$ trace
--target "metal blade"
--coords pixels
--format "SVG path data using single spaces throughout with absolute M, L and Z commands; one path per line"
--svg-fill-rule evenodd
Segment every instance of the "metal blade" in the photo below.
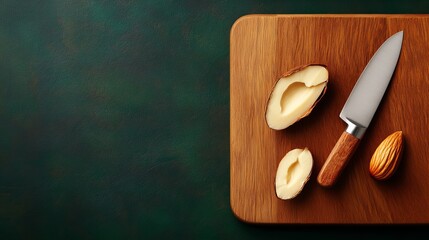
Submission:
M 403 31 L 400 31 L 386 40 L 376 52 L 365 68 L 354 87 L 340 114 L 340 118 L 350 124 L 351 123 L 360 128 L 365 129 L 368 127 L 374 115 L 394 72 L 401 51 L 403 36 Z M 363 135 L 364 130 L 363 132 L 357 135 Z M 362 136 L 355 136 L 359 138 Z

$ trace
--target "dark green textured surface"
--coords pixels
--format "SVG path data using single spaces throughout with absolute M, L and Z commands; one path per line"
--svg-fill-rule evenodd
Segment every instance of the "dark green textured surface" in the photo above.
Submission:
M 0 239 L 133 239 L 169 237 L 215 239 L 276 237 L 294 239 L 324 237 L 341 238 L 352 234 L 356 239 L 401 237 L 398 231 L 406 230 L 407 235 L 423 234 L 427 226 L 401 228 L 384 227 L 304 226 L 258 226 L 241 223 L 232 215 L 229 205 L 229 29 L 239 16 L 253 13 L 429 13 L 429 1 L 336 1 L 204 0 L 111 0 L 2 0 L 0 4 Z

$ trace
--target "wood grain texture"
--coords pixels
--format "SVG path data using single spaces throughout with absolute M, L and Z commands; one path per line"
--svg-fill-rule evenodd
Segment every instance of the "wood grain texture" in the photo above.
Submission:
M 359 139 L 352 135 L 346 132 L 343 132 L 326 160 L 319 173 L 317 180 L 319 184 L 325 187 L 329 187 L 333 186 L 346 166 L 348 162 L 357 148 L 359 144 Z
M 235 215 L 243 221 L 259 223 L 429 223 L 429 171 L 427 127 L 429 123 L 428 116 L 429 105 L 428 100 L 429 77 L 427 73 L 429 60 L 429 17 L 425 15 L 250 15 L 238 19 L 231 30 L 230 69 L 230 189 L 231 207 Z M 381 44 L 391 35 L 404 29 L 403 49 L 394 76 L 377 112 L 360 144 L 336 185 L 329 189 L 321 187 L 317 182 L 317 175 L 333 147 L 346 126 L 338 116 L 357 79 L 369 60 Z M 288 70 L 307 63 L 319 63 L 327 65 L 330 75 L 326 94 L 310 115 L 285 130 L 275 131 L 268 128 L 264 119 L 265 104 L 275 82 Z M 293 200 L 285 201 L 276 198 L 274 183 L 277 166 L 284 155 L 291 149 L 308 147 L 314 158 L 313 173 L 302 193 Z M 385 137 L 398 130 L 402 130 L 406 142 L 402 160 L 395 175 L 386 182 L 379 182 L 370 177 L 368 169 L 370 158 L 378 145 Z

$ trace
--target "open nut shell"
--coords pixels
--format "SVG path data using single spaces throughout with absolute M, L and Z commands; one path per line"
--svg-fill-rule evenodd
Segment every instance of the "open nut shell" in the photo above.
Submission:
M 298 121 L 303 118 L 309 115 L 317 104 L 322 98 L 326 92 L 327 88 L 328 78 L 329 78 L 327 69 L 326 65 L 311 63 L 313 64 L 308 64 L 297 67 L 285 73 L 282 77 L 278 79 L 273 87 L 269 97 L 266 103 L 265 114 L 265 119 L 268 126 L 273 129 L 278 130 L 284 129 L 290 126 Z M 295 83 L 300 83 L 304 84 L 307 89 L 314 88 L 323 85 L 323 89 L 318 93 L 317 98 L 314 98 L 310 105 L 306 105 L 305 109 L 300 109 L 300 113 L 298 115 L 292 114 L 287 115 L 289 116 L 281 116 L 286 119 L 283 124 L 274 123 L 270 122 L 270 115 L 276 114 L 281 115 L 279 108 L 277 108 L 277 111 L 273 110 L 269 111 L 270 104 L 275 104 L 280 105 L 283 96 L 280 98 L 278 97 L 279 93 L 275 94 L 276 87 L 278 87 L 280 81 L 297 73 L 302 71 L 311 66 L 316 66 L 323 67 L 326 71 L 326 79 L 323 77 L 323 81 L 318 82 L 313 85 L 309 85 L 303 80 L 295 82 L 291 81 L 287 87 L 281 91 L 285 92 L 289 90 L 290 86 L 291 86 Z M 301 101 L 306 101 L 306 98 Z

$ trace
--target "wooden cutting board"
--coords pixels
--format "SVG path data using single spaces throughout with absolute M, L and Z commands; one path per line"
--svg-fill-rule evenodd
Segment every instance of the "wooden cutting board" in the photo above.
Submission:
M 429 84 L 429 15 L 250 15 L 241 18 L 233 25 L 230 38 L 230 78 L 230 199 L 233 212 L 240 220 L 256 223 L 429 223 L 429 142 L 428 138 Z M 316 178 L 325 160 L 346 126 L 338 116 L 359 75 L 380 45 L 390 36 L 400 30 L 404 31 L 403 49 L 391 83 L 373 120 L 354 156 L 350 161 L 336 185 L 330 190 L 317 185 Z M 275 131 L 268 128 L 265 122 L 265 105 L 274 84 L 288 70 L 307 63 L 321 63 L 328 66 L 330 76 L 327 93 L 309 116 L 285 130 Z M 302 192 L 295 199 L 284 201 L 278 199 L 275 194 L 274 179 L 279 162 L 289 150 L 308 147 L 314 158 L 313 174 Z M 403 157 L 398 170 L 392 178 L 384 183 L 370 177 L 368 169 L 370 159 L 375 149 L 384 138 L 398 130 L 403 130 L 406 142 Z

